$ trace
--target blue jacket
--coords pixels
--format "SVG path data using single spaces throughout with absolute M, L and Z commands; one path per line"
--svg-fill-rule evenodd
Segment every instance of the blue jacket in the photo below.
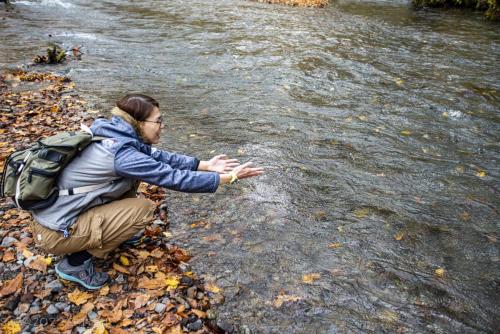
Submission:
M 134 186 L 136 180 L 142 181 L 170 189 L 185 192 L 215 192 L 218 187 L 220 179 L 218 173 L 212 172 L 196 172 L 199 162 L 196 158 L 155 149 L 140 139 L 132 126 L 121 118 L 114 116 L 111 120 L 99 119 L 94 122 L 91 129 L 95 136 L 108 137 L 101 141 L 90 144 L 80 155 L 76 157 L 64 168 L 57 181 L 59 189 L 67 189 L 100 184 L 105 186 L 94 191 L 66 196 L 59 196 L 55 203 L 48 208 L 32 211 L 34 218 L 42 225 L 51 229 L 67 232 L 69 227 L 75 222 L 81 213 L 95 206 L 105 204 L 120 198 Z
M 131 125 L 119 117 L 113 116 L 111 120 L 105 119 L 97 119 L 90 128 L 95 136 L 100 136 L 112 138 L 113 142 L 106 145 L 109 151 L 115 155 L 114 166 L 116 173 L 120 176 L 142 181 L 174 190 L 185 192 L 215 192 L 218 187 L 220 179 L 218 173 L 196 172 L 199 162 L 196 158 L 159 150 L 145 143 L 140 139 Z

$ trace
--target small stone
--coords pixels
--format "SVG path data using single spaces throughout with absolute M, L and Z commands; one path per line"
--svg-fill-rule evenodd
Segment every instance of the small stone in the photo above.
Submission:
M 193 286 L 187 289 L 187 294 L 188 298 L 193 299 L 195 298 L 197 290 L 197 287 L 195 286 Z
M 158 314 L 162 314 L 165 311 L 166 307 L 166 305 L 162 303 L 157 303 L 155 307 L 155 312 L 160 313 Z
M 182 277 L 180 281 L 181 283 L 182 284 L 188 286 L 192 286 L 194 283 L 193 279 L 189 277 L 183 276 L 185 277 Z
M 18 241 L 17 239 L 9 236 L 5 237 L 4 237 L 1 244 L 0 245 L 1 246 L 6 248 L 11 246 Z
M 240 332 L 243 334 L 252 334 L 251 331 L 248 326 L 244 325 L 241 328 Z
M 47 307 L 46 312 L 50 315 L 54 315 L 59 313 L 59 309 L 55 306 L 52 304 L 51 304 Z
M 85 331 L 86 330 L 85 327 L 78 326 L 80 327 L 76 327 L 76 330 L 78 334 L 83 334 Z
M 20 259 L 16 261 L 17 264 L 22 265 L 23 265 L 23 262 L 24 256 L 21 255 L 17 257 Z
M 222 331 L 227 333 L 230 334 L 234 333 L 234 326 L 229 323 L 223 320 L 218 320 L 216 324 Z
M 60 311 L 65 311 L 65 310 L 69 305 L 67 303 L 61 302 L 57 302 L 55 305 L 56 308 Z
M 158 219 L 158 220 L 153 221 L 152 223 L 153 227 L 164 225 L 166 224 L 161 220 Z
M 204 293 L 200 291 L 200 293 L 199 291 L 196 295 L 196 298 L 199 300 L 203 299 L 205 295 Z
M 170 300 L 168 297 L 164 297 L 161 301 L 161 303 L 166 304 L 167 304 L 171 301 Z
M 90 312 L 89 312 L 87 316 L 88 316 L 89 320 L 91 320 L 91 321 L 95 319 L 98 316 L 96 312 L 92 311 Z
M 180 262 L 178 266 L 181 271 L 184 272 L 189 271 L 191 270 L 191 266 L 188 264 L 184 262 Z
M 11 311 L 14 311 L 17 307 L 20 301 L 20 297 L 18 296 L 14 296 L 10 298 L 5 305 L 5 308 Z
M 40 306 L 36 305 L 31 304 L 33 305 L 30 308 L 29 313 L 32 314 L 38 313 L 40 310 Z
M 119 284 L 125 283 L 125 279 L 123 275 L 124 274 L 120 274 L 115 278 L 115 282 Z
M 206 311 L 207 318 L 211 320 L 216 319 L 217 317 L 217 315 L 215 311 L 211 309 L 210 309 Z
M 46 284 L 45 287 L 46 289 L 50 289 L 53 293 L 57 293 L 61 291 L 63 287 L 62 283 L 58 280 L 56 279 Z
M 186 328 L 191 331 L 196 331 L 202 328 L 203 324 L 203 322 L 199 319 L 194 322 L 187 324 Z
M 53 269 L 48 269 L 47 272 L 48 275 L 52 275 L 55 274 L 55 270 Z

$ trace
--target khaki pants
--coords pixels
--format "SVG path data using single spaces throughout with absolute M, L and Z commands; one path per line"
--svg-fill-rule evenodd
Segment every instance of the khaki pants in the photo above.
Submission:
M 68 238 L 64 238 L 62 233 L 46 228 L 38 223 L 33 221 L 32 225 L 33 237 L 35 241 L 42 249 L 48 253 L 59 255 L 74 253 L 80 251 L 86 250 L 95 257 L 104 258 L 108 253 L 116 248 L 123 242 L 127 240 L 135 234 L 144 229 L 147 224 L 152 221 L 155 208 L 155 204 L 150 200 L 139 198 L 125 198 L 95 207 L 80 214 L 77 220 L 69 229 L 70 235 Z

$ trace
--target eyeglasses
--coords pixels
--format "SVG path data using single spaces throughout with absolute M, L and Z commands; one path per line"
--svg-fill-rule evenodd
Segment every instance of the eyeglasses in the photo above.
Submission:
M 149 122 L 156 123 L 161 125 L 163 122 L 162 118 L 160 117 L 159 119 L 155 121 L 151 121 L 145 120 L 142 122 Z

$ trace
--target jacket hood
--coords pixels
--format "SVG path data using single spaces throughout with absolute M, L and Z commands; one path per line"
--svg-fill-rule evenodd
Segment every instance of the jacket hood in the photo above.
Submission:
M 102 118 L 95 120 L 91 127 L 92 133 L 96 136 L 100 136 L 114 138 L 125 138 L 134 139 L 142 142 L 141 138 L 138 135 L 134 128 L 130 124 L 120 117 L 114 116 L 110 119 L 106 119 Z

